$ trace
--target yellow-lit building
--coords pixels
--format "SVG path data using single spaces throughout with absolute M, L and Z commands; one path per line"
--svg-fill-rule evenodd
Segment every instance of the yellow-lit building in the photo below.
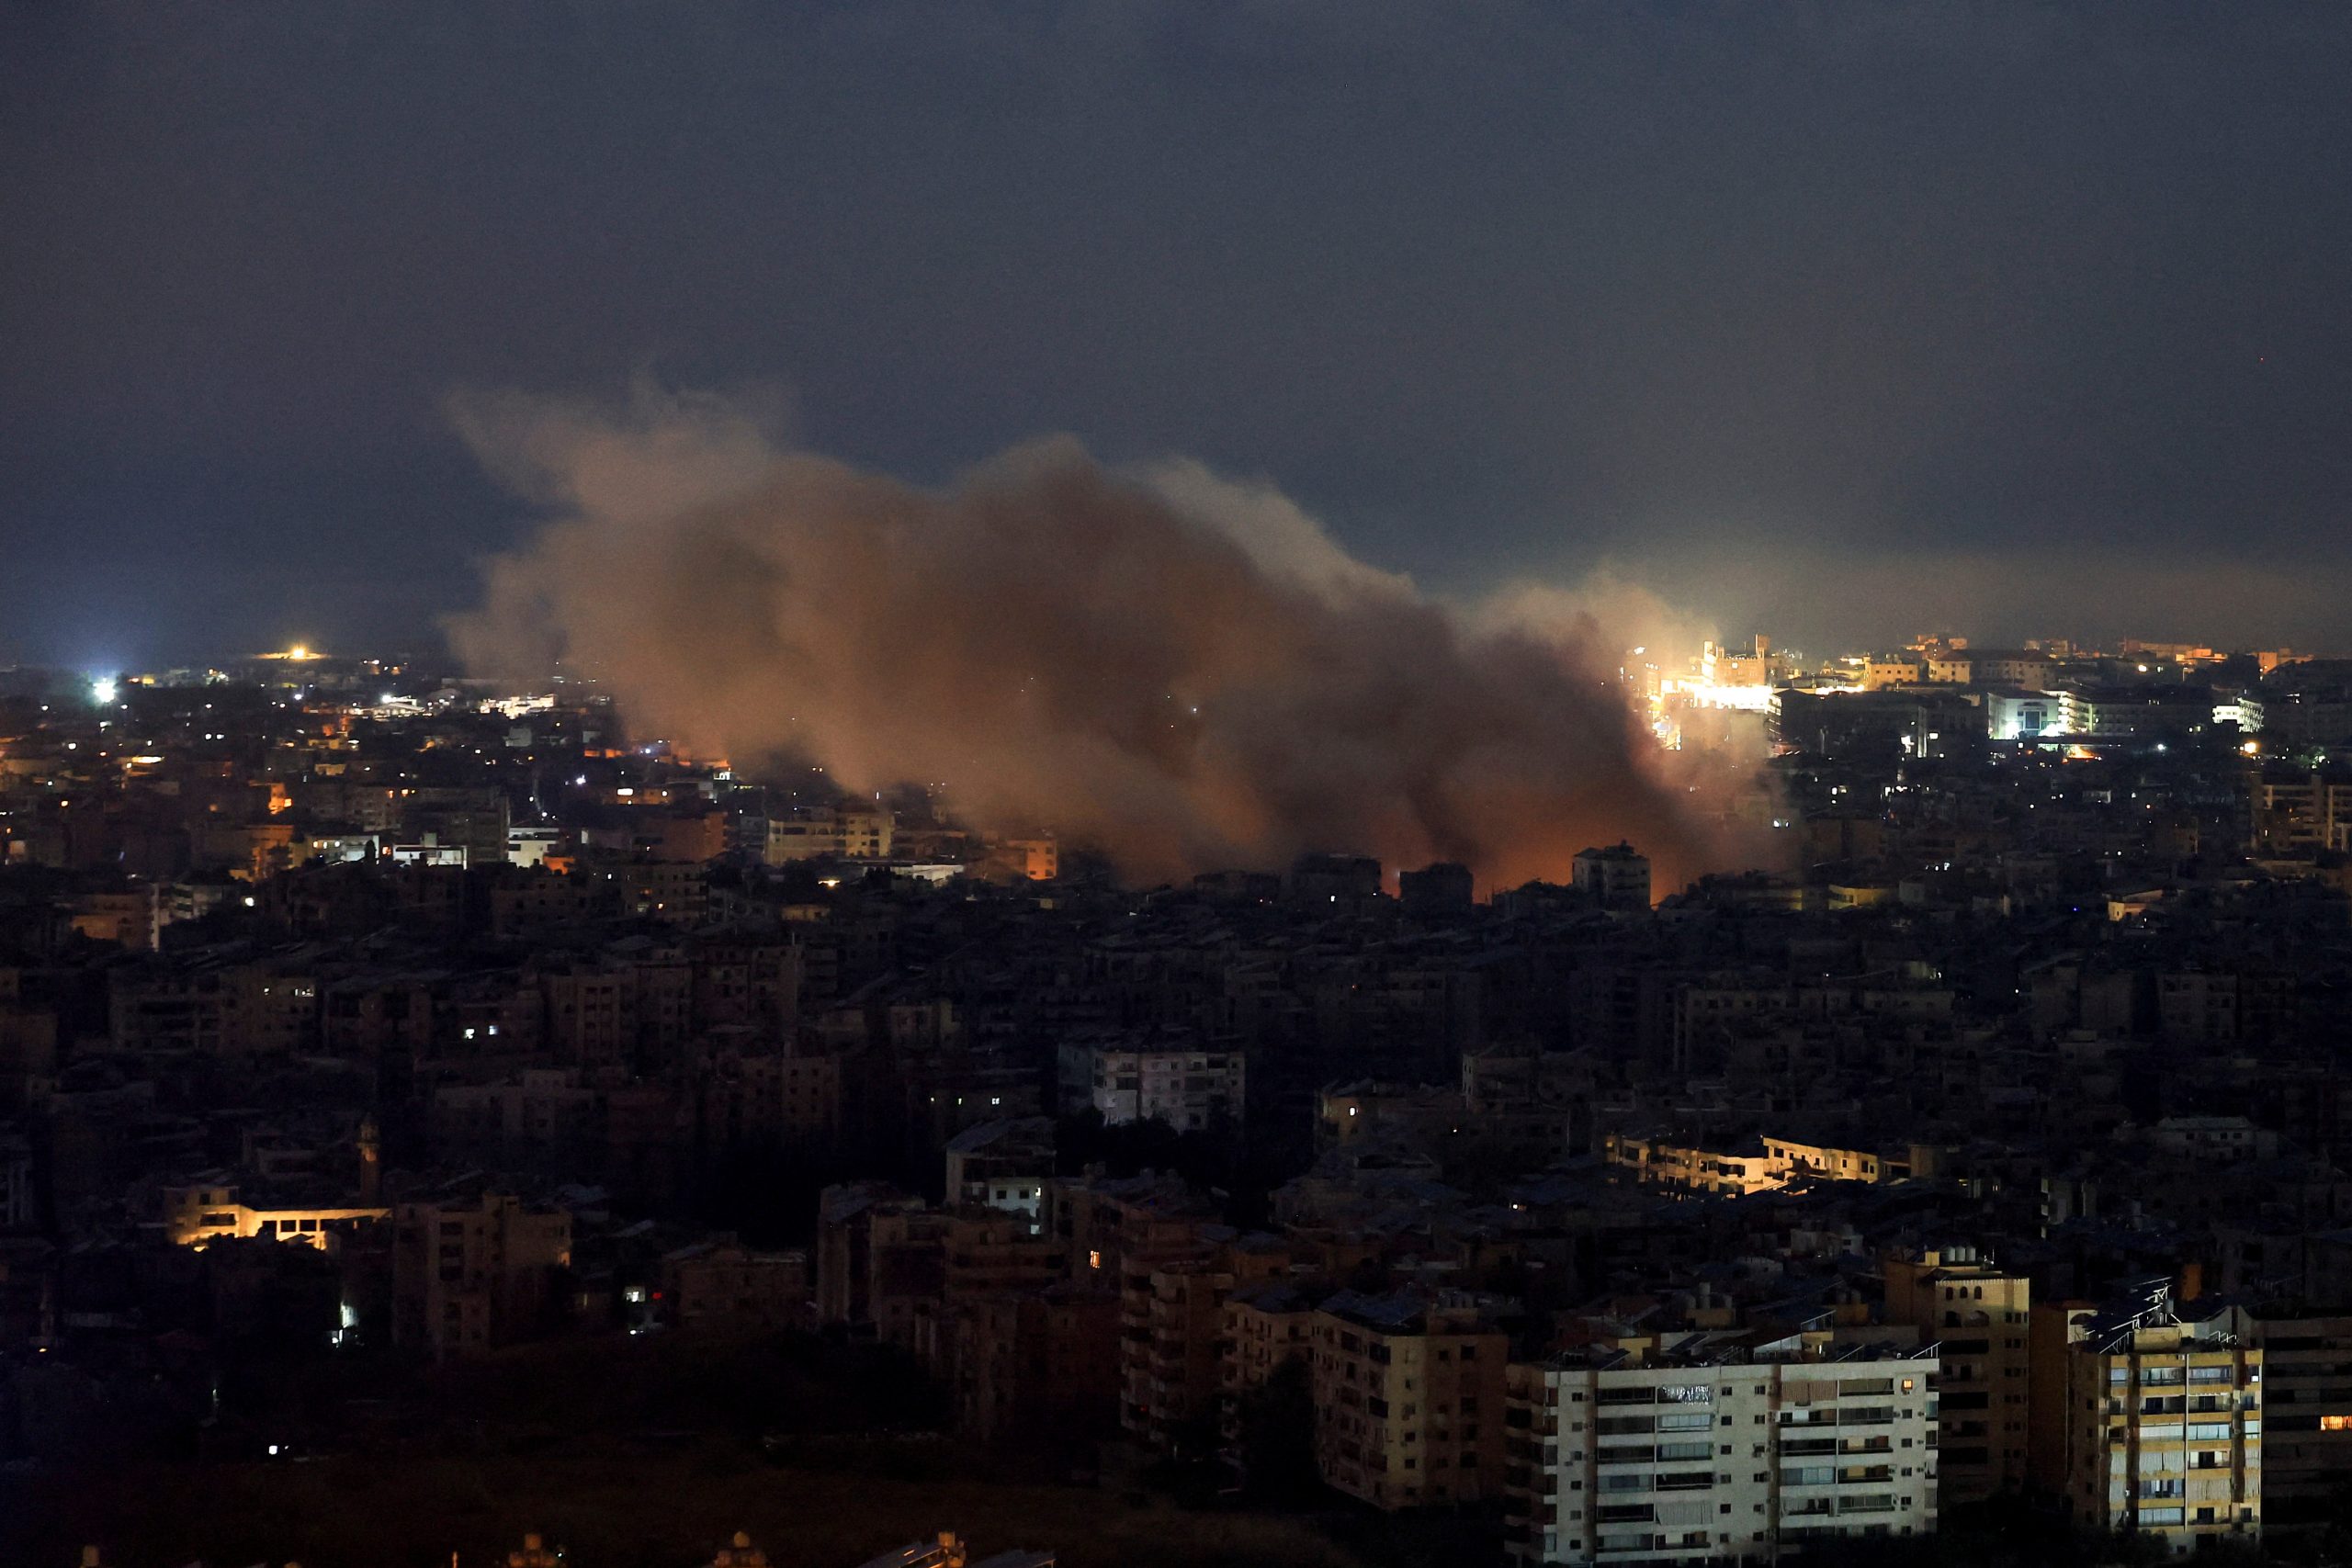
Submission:
M 998 839 L 988 843 L 984 863 L 985 869 L 1007 877 L 1034 881 L 1051 881 L 1058 875 L 1058 840 L 1050 836 Z
M 2026 1483 L 2029 1415 L 2030 1281 L 2000 1268 L 1973 1247 L 1949 1246 L 1884 1261 L 1885 1321 L 1914 1326 L 1939 1350 L 1939 1480 L 1942 1503 L 1965 1503 L 2022 1490 Z
M 1317 1465 L 1326 1483 L 1384 1510 L 1456 1505 L 1498 1496 L 1503 1475 L 1508 1337 L 1491 1323 L 1476 1299 L 1459 1294 L 1403 1292 L 1383 1297 L 1344 1291 L 1324 1301 L 1309 1328 Z
M 1864 661 L 1860 671 L 1861 684 L 1865 690 L 1878 690 L 1921 683 L 1926 672 L 1923 663 L 1916 659 L 1873 658 Z
M 1801 1179 L 1879 1183 L 1930 1173 L 1938 1152 L 1930 1145 L 1915 1145 L 1896 1153 L 1809 1144 L 1769 1135 L 1732 1149 L 1713 1149 L 1627 1134 L 1608 1134 L 1603 1141 L 1604 1161 L 1632 1170 L 1638 1179 L 1716 1195 L 1738 1195 L 1777 1190 Z
M 1713 1150 L 1625 1134 L 1608 1134 L 1602 1143 L 1605 1162 L 1631 1170 L 1639 1181 L 1679 1187 L 1713 1195 L 1739 1195 L 1778 1189 L 1785 1184 L 1786 1164 L 1759 1146 L 1736 1152 Z
M 343 1236 L 387 1217 L 388 1210 L 380 1205 L 294 1204 L 252 1205 L 240 1201 L 238 1188 L 224 1177 L 211 1177 L 162 1190 L 164 1221 L 167 1236 L 173 1245 L 202 1248 L 216 1240 L 258 1238 L 297 1242 L 323 1250 L 334 1250 Z
M 1761 1139 L 1767 1154 L 1778 1163 L 1783 1180 L 1804 1173 L 1824 1179 L 1874 1183 L 1897 1179 L 1897 1173 L 1910 1174 L 1898 1161 L 1890 1160 L 1874 1151 L 1802 1143 L 1792 1140 L 1767 1136 Z
M 2064 1503 L 2074 1519 L 2093 1529 L 2136 1531 L 2181 1551 L 2232 1537 L 2251 1540 L 2261 1533 L 2263 1350 L 2228 1330 L 2233 1317 L 2185 1322 L 2176 1309 L 2169 1280 L 2150 1280 L 2120 1303 L 2095 1314 L 2062 1310 L 2041 1320 L 2064 1331 L 2036 1340 L 2035 1353 L 2060 1358 L 2060 1372 L 2043 1381 L 2060 1393 Z

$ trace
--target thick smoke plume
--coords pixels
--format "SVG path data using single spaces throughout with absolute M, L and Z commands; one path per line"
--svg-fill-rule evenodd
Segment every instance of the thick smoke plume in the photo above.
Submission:
M 1014 449 L 936 492 L 779 447 L 734 403 L 671 399 L 621 420 L 523 400 L 468 400 L 461 425 L 496 472 L 561 513 L 523 548 L 488 563 L 485 603 L 451 626 L 460 655 L 483 672 L 541 673 L 557 658 L 605 682 L 632 727 L 749 766 L 788 754 L 819 761 L 847 788 L 868 791 L 910 781 L 943 785 L 956 815 L 982 829 L 1056 829 L 1067 841 L 1099 844 L 1128 876 L 1154 879 L 1230 866 L 1277 868 L 1309 848 L 1374 852 L 1393 869 L 1446 858 L 1469 863 L 1487 887 L 1566 875 L 1576 850 L 1626 837 L 1653 855 L 1664 878 L 1695 873 L 1708 854 L 1679 788 L 1659 783 L 1589 614 L 1464 615 L 1350 556 L 1283 496 L 1182 463 L 1135 475 L 1105 470 L 1068 439 Z

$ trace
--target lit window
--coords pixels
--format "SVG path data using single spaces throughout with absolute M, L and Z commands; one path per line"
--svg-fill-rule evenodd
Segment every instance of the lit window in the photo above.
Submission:
M 2320 1417 L 2320 1429 L 2325 1431 L 2340 1431 L 2352 1430 L 2352 1416 L 2343 1415 L 2325 1415 Z

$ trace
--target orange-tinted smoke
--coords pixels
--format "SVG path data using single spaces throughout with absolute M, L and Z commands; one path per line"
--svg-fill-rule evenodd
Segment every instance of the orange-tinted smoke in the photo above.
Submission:
M 460 415 L 488 461 L 562 511 L 523 547 L 489 564 L 482 606 L 452 623 L 454 644 L 481 672 L 538 673 L 556 657 L 605 682 L 632 727 L 738 762 L 794 753 L 813 759 L 850 790 L 942 784 L 960 818 L 983 829 L 1055 829 L 1068 842 L 1098 844 L 1128 878 L 1151 881 L 1232 866 L 1279 868 L 1309 848 L 1374 853 L 1393 871 L 1446 858 L 1469 863 L 1487 888 L 1566 877 L 1577 848 L 1627 838 L 1654 857 L 1663 889 L 1701 870 L 1709 850 L 1679 794 L 1653 779 L 1642 735 L 1589 634 L 1483 624 L 1477 631 L 1406 581 L 1356 563 L 1281 497 L 1182 466 L 1140 478 L 1107 471 L 1068 440 L 1019 447 L 937 492 L 770 446 L 725 404 L 702 400 L 626 423 L 515 402 L 469 405 Z

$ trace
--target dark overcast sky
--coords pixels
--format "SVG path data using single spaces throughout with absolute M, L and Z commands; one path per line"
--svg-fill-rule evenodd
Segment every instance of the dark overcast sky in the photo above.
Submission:
M 2008 637 L 2039 630 L 2337 642 L 2352 566 L 2352 8 L 2338 5 L 1400 5 L 1383 0 L 1002 4 L 134 4 L 96 8 L 8 0 L 0 8 L 0 660 L 158 661 L 311 637 L 341 646 L 433 637 L 434 616 L 474 599 L 473 560 L 529 525 L 474 466 L 442 410 L 462 388 L 617 395 L 631 380 L 786 389 L 802 441 L 928 481 L 1036 432 L 1070 430 L 1114 461 L 1183 453 L 1287 489 L 1367 559 L 1464 594 L 1520 573 L 1570 578 L 1603 563 L 1724 623 L 1806 638 L 1883 637 L 1940 621 Z

